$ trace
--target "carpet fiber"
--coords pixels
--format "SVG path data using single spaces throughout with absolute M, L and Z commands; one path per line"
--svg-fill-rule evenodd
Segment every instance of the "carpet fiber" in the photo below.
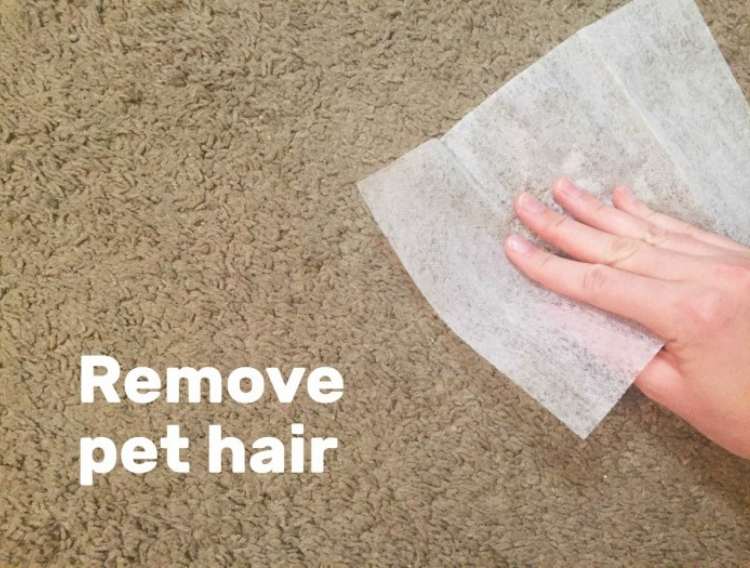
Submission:
M 614 9 L 618 1 L 577 1 L 325 2 L 28 2 L 0 0 L 0 552 L 0 564 L 14 566 L 458 565 L 738 565 L 750 563 L 750 465 L 711 445 L 680 421 L 632 390 L 587 442 L 582 442 L 451 334 L 418 293 L 362 204 L 353 183 L 431 136 L 439 135 L 498 86 L 582 26 Z M 88 353 L 112 354 L 124 368 L 213 365 L 226 372 L 239 366 L 335 366 L 345 377 L 344 397 L 332 406 L 322 406 L 302 397 L 287 407 L 267 398 L 247 408 L 232 403 L 191 405 L 79 404 L 79 358 Z M 291 421 L 303 422 L 309 434 L 338 436 L 340 443 L 324 475 L 208 474 L 205 461 L 206 428 L 209 422 L 246 441 L 270 434 L 287 440 Z M 78 440 L 83 436 L 104 435 L 120 443 L 131 436 L 161 437 L 169 423 L 179 423 L 192 441 L 190 475 L 173 474 L 163 465 L 141 477 L 118 468 L 86 488 L 78 484 Z M 750 9 L 744 0 L 705 1 L 700 6 L 746 94 L 750 91 Z

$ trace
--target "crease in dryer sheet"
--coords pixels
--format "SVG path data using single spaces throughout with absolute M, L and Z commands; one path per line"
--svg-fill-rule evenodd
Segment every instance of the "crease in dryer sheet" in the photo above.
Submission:
M 512 217 L 513 213 L 509 209 L 510 203 L 502 200 L 498 201 L 491 198 L 491 193 L 488 189 L 483 187 L 481 183 L 453 152 L 449 146 L 443 142 L 442 138 L 434 140 L 442 146 L 447 153 L 449 158 L 453 160 L 455 166 L 461 170 L 470 182 L 479 197 L 483 202 L 495 215 L 500 221 Z
M 686 188 L 704 213 L 697 222 L 746 244 L 750 243 L 750 184 L 750 107 L 734 77 L 700 11 L 693 0 L 635 0 L 578 32 L 593 48 L 602 64 L 619 84 L 652 132 L 682 173 Z M 661 46 L 657 57 L 649 57 L 653 49 L 635 49 L 629 36 L 638 35 L 646 48 Z M 654 96 L 651 91 L 662 92 L 666 90 L 670 96 Z M 675 28 L 682 32 L 669 34 L 665 31 Z M 639 73 L 628 71 L 637 64 Z

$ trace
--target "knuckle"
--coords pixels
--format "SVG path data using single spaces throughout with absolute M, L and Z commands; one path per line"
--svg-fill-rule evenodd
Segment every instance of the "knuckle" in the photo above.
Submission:
M 610 241 L 608 253 L 607 257 L 610 264 L 614 266 L 622 264 L 642 250 L 643 246 L 642 242 L 634 239 L 623 237 L 615 237 Z
M 547 231 L 552 234 L 560 232 L 564 227 L 568 223 L 569 219 L 567 216 L 558 214 L 550 211 L 548 213 L 548 219 L 546 225 Z
M 716 282 L 726 286 L 731 290 L 743 292 L 750 292 L 750 262 L 744 262 L 738 263 L 730 262 L 721 264 L 715 267 L 712 273 L 712 279 Z
M 671 236 L 669 232 L 661 227 L 652 223 L 647 223 L 645 231 L 645 238 L 646 242 L 655 245 L 660 245 L 666 242 Z
M 543 238 L 555 246 L 560 247 L 567 237 L 565 237 L 567 226 L 570 220 L 567 216 L 558 214 L 554 212 L 549 211 L 540 232 Z
M 544 251 L 538 251 L 536 257 L 536 262 L 539 270 L 544 270 L 552 259 L 552 255 L 548 252 Z
M 706 287 L 693 292 L 682 301 L 679 308 L 691 330 L 697 333 L 713 332 L 726 326 L 732 319 L 736 312 L 736 303 L 730 294 L 717 287 Z
M 582 283 L 582 288 L 588 296 L 597 296 L 606 288 L 609 282 L 609 275 L 607 266 L 599 264 L 595 264 L 590 266 L 584 273 Z

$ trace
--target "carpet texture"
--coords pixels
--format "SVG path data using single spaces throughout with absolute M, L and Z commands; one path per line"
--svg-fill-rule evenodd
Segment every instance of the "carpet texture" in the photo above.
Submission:
M 365 209 L 353 183 L 431 136 L 437 136 L 509 78 L 578 29 L 616 7 L 619 1 L 523 0 L 426 2 L 364 1 L 227 2 L 77 1 L 37 4 L 0 0 L 0 566 L 484 565 L 746 565 L 750 563 L 750 463 L 732 457 L 632 390 L 586 443 L 581 441 L 450 333 L 420 296 Z M 346 382 L 343 399 L 329 407 L 301 397 L 287 408 L 267 397 L 255 405 L 79 404 L 79 358 L 88 352 L 114 355 L 124 368 L 213 365 L 226 372 L 239 366 L 336 366 Z M 247 441 L 269 434 L 286 439 L 293 420 L 304 422 L 308 433 L 337 436 L 341 443 L 324 475 L 207 474 L 204 453 L 207 423 L 221 423 L 226 432 Z M 111 436 L 118 444 L 136 434 L 159 438 L 168 423 L 179 423 L 191 440 L 192 473 L 178 476 L 162 465 L 142 477 L 118 469 L 86 488 L 78 484 L 78 439 L 90 435 Z M 750 91 L 750 6 L 743 0 L 705 1 L 700 6 L 747 96 Z

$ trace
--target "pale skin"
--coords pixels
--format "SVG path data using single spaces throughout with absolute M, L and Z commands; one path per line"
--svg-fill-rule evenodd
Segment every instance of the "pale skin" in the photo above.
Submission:
M 626 188 L 615 188 L 611 207 L 564 178 L 553 184 L 553 198 L 568 214 L 562 214 L 541 204 L 526 192 L 516 198 L 515 211 L 526 227 L 569 257 L 551 254 L 518 235 L 511 235 L 504 244 L 507 257 L 524 275 L 553 291 L 637 322 L 665 341 L 665 346 L 634 381 L 645 395 L 682 418 L 714 442 L 740 457 L 750 458 L 750 249 L 722 236 L 705 231 L 650 209 Z

